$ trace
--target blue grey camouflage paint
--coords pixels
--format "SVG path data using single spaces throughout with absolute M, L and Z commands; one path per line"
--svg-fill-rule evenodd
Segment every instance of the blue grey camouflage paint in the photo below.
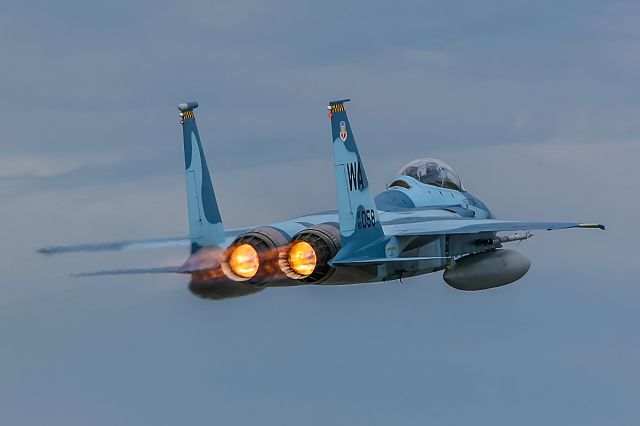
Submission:
M 208 168 L 195 119 L 194 109 L 199 106 L 196 102 L 179 104 L 183 135 L 187 197 L 189 221 L 189 237 L 191 241 L 191 250 L 193 254 L 203 247 L 223 244 L 225 240 L 222 220 L 215 194 L 211 177 Z
M 357 147 L 355 137 L 350 125 L 344 104 L 348 99 L 329 102 L 328 108 L 332 134 L 338 211 L 338 220 L 343 247 L 335 260 L 361 255 L 376 257 L 384 256 L 385 235 L 379 218 L 378 209 L 371 194 L 365 169 Z

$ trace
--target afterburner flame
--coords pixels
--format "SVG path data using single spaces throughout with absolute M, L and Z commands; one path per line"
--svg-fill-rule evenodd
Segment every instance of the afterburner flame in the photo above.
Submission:
M 249 244 L 241 244 L 233 249 L 229 257 L 229 267 L 237 276 L 244 278 L 249 279 L 255 276 L 259 269 L 259 259 L 257 251 Z
M 298 241 L 292 245 L 289 251 L 288 258 L 289 265 L 294 272 L 304 277 L 311 275 L 314 271 L 317 263 L 316 253 L 313 247 L 308 243 L 304 241 Z

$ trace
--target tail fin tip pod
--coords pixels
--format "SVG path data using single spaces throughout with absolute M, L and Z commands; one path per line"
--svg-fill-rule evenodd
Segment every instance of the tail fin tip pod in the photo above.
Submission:
M 178 109 L 182 112 L 188 111 L 192 111 L 198 107 L 199 105 L 197 102 L 193 101 L 191 102 L 186 102 L 178 104 Z
M 191 252 L 194 253 L 203 247 L 221 245 L 225 240 L 223 225 L 212 182 L 204 154 L 197 125 L 195 120 L 194 109 L 198 107 L 197 101 L 178 104 L 180 120 L 183 132 L 186 183 L 189 223 L 189 235 L 191 242 Z
M 347 115 L 344 103 L 350 99 L 343 99 L 329 102 L 327 107 L 331 122 L 335 167 L 336 187 L 338 202 L 339 223 L 343 247 L 350 243 L 355 243 L 352 250 L 356 250 L 384 237 L 384 233 L 378 217 L 378 212 L 372 195 L 369 186 L 365 171 Z M 350 253 L 342 253 L 346 256 Z

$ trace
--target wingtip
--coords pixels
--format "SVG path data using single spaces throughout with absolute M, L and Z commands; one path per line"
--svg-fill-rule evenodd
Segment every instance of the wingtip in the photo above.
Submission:
M 581 228 L 588 229 L 595 229 L 606 230 L 606 226 L 602 224 L 592 223 L 582 223 L 584 224 L 579 224 L 580 229 Z

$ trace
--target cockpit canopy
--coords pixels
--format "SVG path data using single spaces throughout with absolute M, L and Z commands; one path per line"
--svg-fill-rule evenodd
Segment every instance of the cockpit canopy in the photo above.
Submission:
M 464 190 L 460 179 L 450 166 L 444 162 L 440 160 L 429 158 L 424 158 L 413 161 L 402 168 L 397 174 L 411 177 L 423 183 L 444 188 L 462 191 Z

